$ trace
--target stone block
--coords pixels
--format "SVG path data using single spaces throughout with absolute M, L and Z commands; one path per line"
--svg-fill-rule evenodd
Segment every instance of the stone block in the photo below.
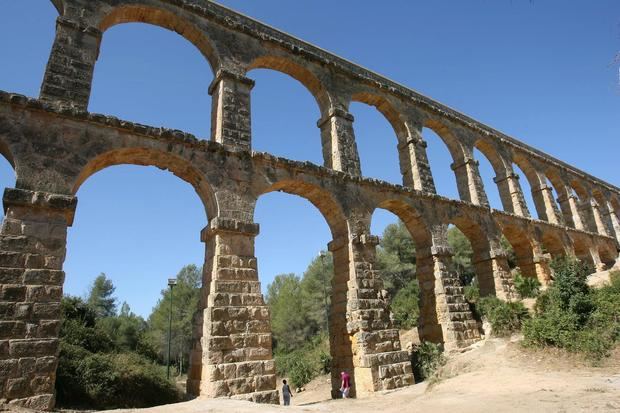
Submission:
M 57 354 L 58 350 L 58 339 L 48 339 L 44 340 L 36 339 L 25 339 L 21 340 L 9 340 L 9 354 L 13 357 L 36 357 L 53 356 Z
M 23 302 L 26 297 L 26 287 L 22 285 L 14 285 L 6 284 L 1 286 L 0 287 L 0 301 L 6 301 Z
M 22 283 L 24 270 L 17 268 L 0 268 L 0 284 L 9 284 L 18 285 Z
M 44 269 L 28 269 L 24 272 L 24 276 L 23 280 L 24 284 L 35 285 L 45 285 L 62 286 L 64 279 L 65 275 L 63 271 Z

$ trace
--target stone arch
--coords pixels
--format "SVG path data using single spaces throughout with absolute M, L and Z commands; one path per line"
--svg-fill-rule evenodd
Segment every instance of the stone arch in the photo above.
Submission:
M 618 250 L 614 247 L 608 243 L 601 242 L 598 248 L 598 253 L 601 260 L 607 269 L 612 268 L 615 264 L 618 257 Z
M 558 234 L 553 231 L 547 230 L 542 230 L 540 239 L 541 239 L 543 245 L 546 250 L 546 252 L 550 254 L 552 258 L 562 257 L 567 255 L 567 251 L 564 243 Z
M 435 284 L 434 263 L 431 250 L 432 244 L 432 233 L 417 208 L 402 200 L 384 200 L 375 207 L 385 209 L 396 215 L 405 225 L 413 240 L 416 250 L 416 274 L 420 287 L 420 313 L 418 325 L 418 332 L 421 340 L 442 344 L 446 340 L 441 323 L 448 321 L 440 319 L 437 300 L 435 293 Z
M 258 196 L 267 193 L 275 191 L 280 191 L 304 198 L 317 208 L 328 224 L 334 240 L 339 240 L 347 236 L 348 229 L 344 212 L 337 200 L 327 191 L 314 184 L 295 179 L 284 179 L 274 183 L 260 192 Z
M 458 162 L 463 160 L 466 156 L 466 152 L 461 144 L 452 132 L 449 127 L 440 121 L 433 118 L 428 118 L 423 122 L 423 127 L 431 129 L 434 132 L 439 136 L 448 149 L 453 159 L 453 162 Z
M 246 76 L 248 72 L 254 69 L 268 69 L 280 72 L 290 76 L 302 84 L 312 95 L 315 99 L 319 107 L 320 112 L 322 116 L 326 115 L 329 111 L 331 99 L 323 84 L 315 74 L 310 70 L 286 57 L 270 55 L 266 55 L 255 58 L 246 68 L 244 73 Z
M 511 165 L 502 157 L 495 146 L 490 140 L 486 139 L 477 139 L 474 144 L 474 148 L 478 149 L 487 159 L 492 166 L 495 172 L 498 177 L 508 173 L 512 171 Z
M 16 162 L 8 143 L 5 141 L 4 136 L 0 136 L 0 155 L 4 157 L 10 164 L 13 168 L 15 170 L 17 169 Z
M 212 188 L 201 171 L 196 168 L 187 160 L 165 151 L 148 148 L 133 147 L 111 150 L 100 154 L 89 160 L 74 179 L 71 192 L 75 195 L 83 183 L 91 176 L 102 169 L 115 165 L 128 164 L 157 167 L 163 170 L 168 170 L 181 179 L 192 185 L 204 205 L 207 219 L 218 216 L 218 204 Z
M 501 228 L 503 234 L 513 248 L 515 255 L 517 265 L 520 269 L 523 276 L 537 278 L 537 273 L 534 261 L 534 249 L 535 247 L 526 230 L 515 225 L 502 225 Z
M 220 66 L 220 59 L 213 45 L 204 32 L 194 25 L 192 22 L 188 21 L 179 15 L 165 9 L 144 5 L 122 5 L 114 8 L 98 22 L 97 27 L 103 33 L 112 26 L 125 23 L 145 23 L 161 27 L 175 32 L 193 44 L 202 54 L 208 62 L 214 73 Z
M 60 16 L 64 15 L 64 0 L 50 0 L 58 12 Z
M 407 136 L 407 128 L 400 116 L 400 114 L 391 102 L 382 95 L 366 92 L 360 92 L 352 94 L 351 101 L 363 103 L 374 107 L 383 115 L 393 128 L 399 142 Z
M 577 236 L 573 238 L 573 243 L 575 255 L 578 259 L 588 264 L 595 270 L 596 266 L 592 254 L 590 250 L 591 246 L 591 242 L 587 241 L 582 237 Z

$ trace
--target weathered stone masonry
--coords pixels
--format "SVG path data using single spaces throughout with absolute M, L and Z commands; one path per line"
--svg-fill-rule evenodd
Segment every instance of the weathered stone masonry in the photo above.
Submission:
M 278 190 L 307 198 L 323 215 L 334 237 L 328 247 L 334 258 L 329 328 L 334 393 L 339 386 L 338 371 L 351 371 L 357 396 L 413 384 L 411 366 L 390 317 L 386 295 L 375 267 L 376 236 L 370 233 L 370 219 L 376 207 L 390 210 L 405 223 L 417 247 L 417 275 L 421 286 L 420 336 L 451 349 L 467 346 L 481 337 L 452 266 L 452 252 L 447 242 L 448 225 L 455 225 L 472 241 L 475 268 L 482 292 L 510 300 L 516 296 L 500 238 L 504 234 L 512 245 L 523 274 L 551 283 L 550 258 L 571 253 L 601 268 L 615 263 L 620 232 L 620 190 L 404 87 L 288 35 L 205 0 L 53 0 L 59 12 L 56 35 L 39 98 L 33 99 L 0 91 L 0 151 L 15 168 L 17 184 L 3 193 L 5 216 L 0 234 L 0 401 L 46 410 L 53 407 L 67 227 L 72 225 L 80 185 L 97 171 L 118 164 L 152 165 L 166 169 L 193 186 L 204 205 L 209 222 L 200 235 L 206 250 L 200 310 L 196 316 L 188 388 L 192 395 L 239 398 L 270 403 L 278 403 L 268 307 L 262 297 L 253 242 L 260 228 L 254 221 L 254 207 L 261 194 Z M 100 41 L 109 27 L 126 22 L 146 22 L 174 30 L 194 44 L 210 63 L 216 77 L 208 91 L 213 98 L 211 140 L 201 140 L 183 132 L 150 127 L 86 112 Z M 304 84 L 319 104 L 323 167 L 252 152 L 250 99 L 254 82 L 246 74 L 255 67 L 282 71 Z M 353 100 L 375 106 L 394 127 L 404 185 L 395 185 L 363 177 L 355 140 L 355 121 L 347 109 Z M 461 201 L 437 196 L 421 132 L 424 127 L 435 129 L 450 149 Z M 476 147 L 491 161 L 505 211 L 490 210 L 473 152 Z M 520 166 L 533 189 L 539 219 L 531 219 L 513 164 Z M 551 184 L 559 195 L 558 206 L 552 196 Z

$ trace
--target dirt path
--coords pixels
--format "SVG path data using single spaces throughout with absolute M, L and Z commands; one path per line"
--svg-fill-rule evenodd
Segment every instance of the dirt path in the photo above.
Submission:
M 519 343 L 496 339 L 491 339 L 478 344 L 466 352 L 450 356 L 449 362 L 442 370 L 440 382 L 430 388 L 424 383 L 396 391 L 380 393 L 370 398 L 355 400 L 326 400 L 324 393 L 330 391 L 326 376 L 322 376 L 306 387 L 307 391 L 295 395 L 292 407 L 259 405 L 225 399 L 209 400 L 195 400 L 184 403 L 136 411 L 140 413 L 196 413 L 200 412 L 253 413 L 281 412 L 288 410 L 302 412 L 336 412 L 349 411 L 374 413 L 429 412 L 437 413 L 498 412 L 620 412 L 620 349 L 601 367 L 593 367 L 576 357 L 552 350 L 536 351 L 522 349 Z M 125 413 L 133 410 L 117 410 L 116 413 Z

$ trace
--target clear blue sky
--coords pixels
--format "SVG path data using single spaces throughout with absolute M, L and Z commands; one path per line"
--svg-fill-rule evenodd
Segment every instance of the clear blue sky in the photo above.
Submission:
M 358 1 L 226 0 L 221 3 L 324 48 L 393 79 L 618 186 L 620 88 L 618 66 L 612 62 L 620 47 L 620 3 L 616 0 L 542 0 Z M 170 174 L 150 167 L 115 166 L 95 174 L 80 188 L 78 210 L 68 238 L 65 293 L 83 295 L 95 276 L 103 271 L 115 282 L 119 302 L 127 301 L 136 312 L 147 317 L 167 279 L 188 263 L 202 264 L 205 246 L 199 242 L 199 232 L 206 224 L 205 213 L 192 187 Z M 214 75 L 198 51 L 173 32 L 140 23 L 112 27 L 104 36 L 89 109 L 143 123 L 178 128 L 206 138 L 210 128 L 210 99 L 206 90 Z M 321 164 L 319 130 L 315 127 L 319 112 L 311 95 L 294 80 L 276 72 L 256 70 L 249 73 L 256 81 L 252 104 L 254 149 Z M 301 272 L 330 239 L 328 227 L 316 209 L 306 200 L 277 192 L 260 197 L 255 217 L 262 227 L 256 245 L 261 283 L 265 287 L 277 273 Z M 0 4 L 0 89 L 37 97 L 54 32 L 56 13 L 48 0 L 3 0 Z M 350 107 L 356 118 L 355 127 L 364 175 L 396 182 L 400 179 L 393 131 L 377 111 L 360 103 Z M 448 152 L 436 136 L 427 136 L 430 161 L 439 193 L 457 198 L 455 181 Z M 489 163 L 479 157 L 485 186 L 493 207 L 501 208 Z M 0 158 L 0 186 L 14 186 L 14 173 L 6 161 Z M 378 234 L 396 218 L 388 213 L 377 212 L 373 218 L 373 231 Z

